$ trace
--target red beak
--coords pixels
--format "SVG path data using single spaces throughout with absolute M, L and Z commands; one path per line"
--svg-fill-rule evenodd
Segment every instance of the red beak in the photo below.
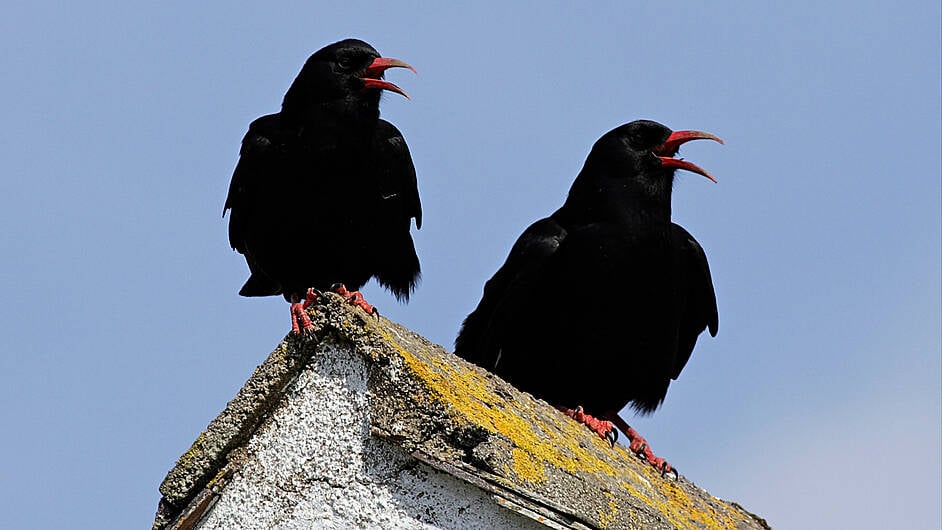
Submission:
M 684 169 L 704 176 L 714 182 L 717 182 L 715 178 L 706 171 L 698 166 L 685 160 L 673 158 L 681 145 L 691 140 L 704 139 L 712 140 L 722 144 L 724 143 L 721 139 L 712 134 L 699 131 L 685 130 L 672 132 L 668 139 L 660 146 L 654 150 L 660 160 L 663 167 L 668 168 Z
M 410 65 L 400 60 L 390 58 L 378 57 L 368 66 L 362 75 L 365 89 L 375 89 L 392 91 L 400 94 L 409 99 L 410 99 L 407 93 L 396 85 L 381 78 L 386 69 L 397 67 L 401 67 L 411 69 L 416 74 L 416 70 Z

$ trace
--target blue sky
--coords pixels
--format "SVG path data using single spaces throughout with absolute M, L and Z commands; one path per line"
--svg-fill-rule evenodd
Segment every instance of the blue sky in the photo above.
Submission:
M 418 68 L 388 75 L 413 98 L 385 97 L 382 114 L 402 130 L 414 155 L 424 209 L 424 227 L 415 235 L 424 281 L 407 307 L 369 283 L 364 293 L 384 314 L 447 346 L 523 227 L 559 206 L 593 142 L 608 129 L 638 118 L 717 133 L 727 144 L 688 144 L 682 153 L 718 177 L 718 185 L 692 174 L 677 179 L 673 216 L 703 243 L 713 269 L 721 320 L 718 338 L 702 338 L 690 362 L 655 416 L 629 421 L 684 474 L 716 495 L 739 502 L 780 528 L 939 528 L 942 495 L 940 363 L 940 239 L 940 7 L 938 2 L 678 2 L 666 3 L 541 3 L 538 11 L 491 1 L 460 7 L 414 3 L 378 6 L 358 2 L 234 3 L 14 3 L 0 20 L 3 188 L 0 198 L 0 267 L 1 407 L 0 528 L 139 528 L 149 526 L 159 497 L 156 487 L 176 460 L 289 329 L 288 307 L 280 298 L 248 299 L 236 295 L 247 274 L 242 257 L 229 250 L 221 208 L 242 135 L 252 118 L 278 110 L 283 93 L 308 55 L 325 44 L 353 35 Z

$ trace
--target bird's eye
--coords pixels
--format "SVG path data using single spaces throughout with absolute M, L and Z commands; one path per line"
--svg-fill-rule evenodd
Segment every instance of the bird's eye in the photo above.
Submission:
M 347 57 L 343 57 L 338 59 L 338 64 L 342 69 L 347 70 L 351 69 L 353 65 L 353 62 L 351 58 Z

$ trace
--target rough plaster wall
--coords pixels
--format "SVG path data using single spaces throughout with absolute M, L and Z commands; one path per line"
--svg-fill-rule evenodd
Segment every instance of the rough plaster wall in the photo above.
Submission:
M 394 529 L 429 528 L 467 529 L 491 528 L 514 529 L 546 528 L 536 522 L 500 507 L 481 490 L 418 462 L 399 448 L 370 436 L 369 430 L 366 364 L 354 351 L 331 346 L 331 350 L 318 352 L 314 361 L 300 376 L 287 393 L 285 401 L 246 447 L 250 458 L 222 491 L 219 500 L 197 527 L 201 529 L 250 529 L 371 528 Z

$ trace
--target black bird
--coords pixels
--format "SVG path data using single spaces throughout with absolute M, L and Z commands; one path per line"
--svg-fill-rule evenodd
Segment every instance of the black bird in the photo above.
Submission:
M 281 112 L 260 117 L 252 122 L 242 142 L 239 161 L 233 173 L 223 213 L 230 210 L 229 239 L 231 246 L 245 257 L 251 274 L 238 294 L 248 297 L 282 295 L 291 303 L 293 332 L 312 328 L 305 310 L 323 290 L 332 289 L 373 314 L 374 310 L 357 291 L 372 277 L 402 301 L 407 301 L 420 276 L 420 267 L 410 232 L 411 219 L 421 228 L 421 209 L 414 166 L 404 138 L 396 127 L 378 117 L 381 92 L 386 89 L 408 97 L 402 89 L 382 78 L 386 69 L 396 67 L 414 68 L 400 60 L 381 57 L 372 46 L 354 38 L 328 45 L 310 56 L 283 98 Z
M 642 120 L 625 124 L 605 134 L 594 145 L 562 208 L 528 227 L 513 246 L 506 262 L 486 284 L 480 304 L 464 321 L 455 343 L 456 354 L 497 374 L 520 389 L 543 399 L 615 443 L 615 424 L 629 437 L 631 448 L 664 472 L 672 470 L 668 463 L 653 455 L 644 440 L 617 415 L 629 403 L 640 414 L 652 413 L 663 401 L 671 380 L 677 378 L 689 358 L 700 333 L 707 328 L 714 337 L 718 327 L 717 307 L 709 268 L 703 249 L 685 229 L 671 222 L 671 195 L 675 169 L 693 171 L 715 181 L 706 171 L 689 162 L 673 157 L 681 144 L 696 139 L 722 140 L 711 134 L 695 131 L 672 131 L 657 122 Z M 583 408 L 603 419 L 597 419 L 583 412 Z

